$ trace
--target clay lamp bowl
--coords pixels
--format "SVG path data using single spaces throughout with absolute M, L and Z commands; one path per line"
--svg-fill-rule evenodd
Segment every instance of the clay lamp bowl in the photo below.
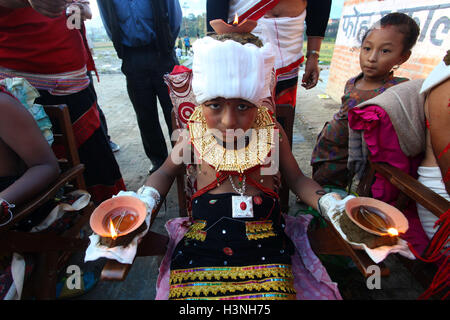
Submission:
M 220 19 L 211 20 L 210 23 L 211 26 L 217 34 L 236 33 L 250 33 L 257 25 L 257 21 L 251 20 L 246 19 L 239 23 L 238 19 L 237 14 L 235 14 L 235 18 L 233 24 L 229 24 Z
M 409 226 L 406 217 L 396 208 L 386 203 L 376 199 L 365 197 L 357 197 L 346 202 L 345 211 L 350 220 L 360 227 L 362 229 L 372 234 L 380 236 L 396 236 L 407 231 Z
M 143 225 L 147 213 L 145 204 L 142 201 L 135 197 L 129 196 L 119 196 L 107 200 L 101 203 L 93 212 L 90 218 L 90 228 L 103 239 L 110 239 L 114 241 L 127 235 L 131 235 Z M 109 241 L 109 245 L 112 246 L 113 242 Z

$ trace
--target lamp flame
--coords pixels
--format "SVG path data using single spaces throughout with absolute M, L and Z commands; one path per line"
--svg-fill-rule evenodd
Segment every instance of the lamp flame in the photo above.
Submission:
M 115 227 L 113 222 L 111 218 L 110 221 L 109 228 L 111 237 L 114 241 L 116 239 L 118 235 L 116 231 L 116 227 Z
M 387 231 L 390 236 L 398 236 L 399 234 L 398 230 L 394 228 L 389 228 Z
M 233 23 L 234 26 L 238 25 L 239 21 L 238 16 L 236 11 Z

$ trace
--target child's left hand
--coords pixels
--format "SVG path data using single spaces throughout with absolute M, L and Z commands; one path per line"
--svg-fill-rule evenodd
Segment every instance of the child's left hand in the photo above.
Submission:
M 351 195 L 350 195 L 342 199 L 339 194 L 332 192 L 326 194 L 319 199 L 318 208 L 319 206 L 319 212 L 324 218 L 328 220 L 330 215 L 330 213 L 334 212 L 338 210 L 343 210 L 345 207 L 345 203 L 349 200 L 356 197 L 355 196 Z

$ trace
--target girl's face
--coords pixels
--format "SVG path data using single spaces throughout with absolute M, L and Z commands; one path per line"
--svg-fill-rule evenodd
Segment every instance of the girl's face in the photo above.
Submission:
M 367 36 L 362 44 L 360 56 L 360 65 L 365 79 L 376 81 L 382 80 L 388 76 L 393 66 L 402 64 L 404 62 L 408 59 L 411 53 L 410 51 L 403 53 L 404 48 L 403 45 L 404 35 L 398 31 L 395 26 L 387 26 L 372 30 Z
M 208 129 L 214 129 L 212 131 L 215 136 L 223 142 L 230 140 L 235 140 L 245 132 L 252 127 L 257 115 L 257 108 L 254 104 L 242 99 L 226 99 L 221 97 L 205 102 L 203 106 L 203 114 L 205 118 Z

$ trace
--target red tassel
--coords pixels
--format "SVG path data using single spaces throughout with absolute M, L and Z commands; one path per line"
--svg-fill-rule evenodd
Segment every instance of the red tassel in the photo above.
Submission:
M 418 299 L 422 300 L 426 300 L 439 293 L 444 289 L 449 288 L 449 275 L 450 267 L 448 263 L 448 256 L 445 261 L 440 267 L 436 273 L 435 277 L 434 277 L 432 282 L 429 287 Z M 448 290 L 447 293 L 442 297 L 443 301 L 450 294 Z
M 439 228 L 433 237 L 423 257 L 419 255 L 409 242 L 408 245 L 412 253 L 420 260 L 427 263 L 435 262 L 445 256 L 445 259 L 443 263 L 439 268 L 434 277 L 432 282 L 429 287 L 418 299 L 428 299 L 444 290 L 449 288 L 449 276 L 450 270 L 448 253 L 450 248 L 446 248 L 442 253 L 443 248 L 448 244 L 450 232 L 450 209 L 443 213 L 433 227 L 441 226 Z M 443 299 L 445 299 L 449 296 L 449 292 L 444 294 Z
M 438 159 L 440 159 L 444 154 L 450 150 L 450 143 L 443 149 L 445 150 L 441 150 L 443 151 L 438 155 Z

